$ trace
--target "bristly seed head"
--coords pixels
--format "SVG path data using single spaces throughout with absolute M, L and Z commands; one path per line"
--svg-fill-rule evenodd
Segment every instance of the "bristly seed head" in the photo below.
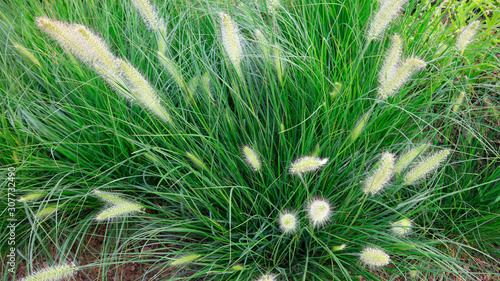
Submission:
M 424 152 L 430 145 L 429 143 L 425 143 L 418 146 L 412 149 L 407 151 L 407 152 L 400 156 L 395 164 L 394 172 L 395 174 L 399 174 L 407 168 L 414 160 L 416 158 Z
M 112 206 L 103 210 L 96 216 L 96 220 L 99 221 L 112 220 L 112 219 L 124 217 L 137 212 L 142 212 L 143 208 L 141 205 L 127 201 L 127 202 L 122 203 L 115 205 Z
M 188 263 L 190 263 L 197 259 L 201 257 L 201 255 L 197 254 L 191 254 L 189 255 L 185 255 L 177 259 L 169 264 L 172 266 L 177 266 L 184 265 Z
M 376 194 L 384 188 L 392 177 L 394 166 L 394 155 L 386 152 L 382 155 L 378 165 L 377 169 L 372 172 L 372 173 L 365 181 L 363 192 L 366 194 L 369 193 L 372 195 Z
M 241 70 L 241 62 L 243 54 L 242 50 L 241 41 L 236 23 L 233 21 L 229 15 L 223 12 L 220 12 L 219 15 L 221 19 L 221 27 L 222 43 L 230 60 L 235 68 L 238 74 L 241 78 L 243 74 Z
M 293 232 L 297 230 L 298 226 L 298 220 L 296 214 L 293 212 L 284 211 L 279 217 L 279 222 L 280 228 L 283 232 L 284 234 L 288 234 Z
M 267 274 L 262 276 L 256 281 L 274 281 L 276 280 L 276 276 L 273 274 Z
M 320 227 L 327 223 L 330 218 L 332 214 L 332 209 L 329 203 L 329 202 L 324 199 L 320 198 L 318 198 L 311 200 L 308 204 L 308 215 L 312 224 L 313 224 L 313 227 Z
M 397 15 L 403 6 L 406 2 L 406 0 L 388 0 L 380 2 L 380 7 L 377 12 L 372 18 L 370 23 L 370 27 L 367 34 L 367 39 L 370 41 L 375 39 L 380 38 L 386 28 L 390 23 Z
M 328 162 L 328 158 L 320 159 L 322 158 L 313 157 L 309 156 L 305 156 L 305 157 L 300 158 L 293 162 L 290 166 L 290 173 L 294 175 L 302 175 L 302 174 L 315 171 L 319 169 L 323 166 Z
M 409 234 L 411 232 L 413 224 L 411 220 L 407 218 L 403 218 L 403 219 L 397 221 L 393 223 L 392 222 L 392 226 L 391 231 L 395 234 L 400 236 L 404 236 Z
M 416 183 L 420 180 L 424 178 L 430 173 L 439 167 L 441 164 L 447 157 L 452 151 L 447 149 L 448 150 L 443 150 L 432 155 L 422 160 L 422 162 L 414 167 L 413 169 L 406 173 L 404 180 L 403 185 L 411 185 Z
M 467 25 L 456 39 L 455 48 L 460 54 L 464 54 L 463 53 L 468 45 L 473 41 L 474 37 L 479 26 L 479 21 L 474 21 Z
M 68 264 L 63 264 L 50 267 L 44 269 L 38 272 L 32 274 L 20 280 L 23 281 L 42 281 L 59 280 L 69 278 L 71 278 L 77 270 L 77 267 L 72 263 Z
M 261 168 L 261 162 L 259 156 L 254 149 L 247 145 L 243 147 L 243 153 L 245 160 L 246 163 L 251 167 L 253 171 L 258 172 Z
M 160 20 L 160 18 L 151 4 L 148 0 L 133 0 L 132 2 L 143 18 L 150 28 L 154 30 L 161 30 L 159 29 L 165 28 Z
M 366 265 L 372 268 L 384 266 L 388 265 L 390 262 L 390 257 L 386 252 L 381 249 L 371 247 L 367 247 L 361 252 L 360 257 L 361 261 Z

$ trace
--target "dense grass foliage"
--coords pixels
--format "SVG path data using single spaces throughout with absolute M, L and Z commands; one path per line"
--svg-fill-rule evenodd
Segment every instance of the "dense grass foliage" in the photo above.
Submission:
M 16 268 L 26 268 L 26 275 L 42 270 L 42 259 L 51 268 L 44 273 L 71 276 L 73 269 L 90 278 L 90 269 L 100 269 L 99 280 L 107 280 L 106 272 L 115 266 L 133 262 L 148 265 L 142 280 L 150 273 L 163 280 L 333 280 L 380 279 L 380 269 L 393 278 L 446 279 L 453 274 L 472 281 L 477 270 L 486 271 L 471 256 L 497 262 L 500 237 L 500 151 L 499 41 L 500 11 L 489 0 L 459 5 L 448 1 L 327 1 L 320 0 L 243 2 L 221 1 L 151 1 L 128 0 L 48 1 L 17 1 L 0 4 L 1 75 L 0 91 L 1 125 L 0 142 L 2 233 L 0 240 L 2 259 L 9 253 L 9 192 L 18 199 L 15 205 Z M 99 252 L 86 242 L 99 235 L 104 241 Z M 15 190 L 9 190 L 9 167 L 15 170 Z M 382 32 L 372 31 L 394 13 Z M 93 35 L 102 39 L 98 48 L 89 43 Z M 64 23 L 55 30 L 53 21 Z

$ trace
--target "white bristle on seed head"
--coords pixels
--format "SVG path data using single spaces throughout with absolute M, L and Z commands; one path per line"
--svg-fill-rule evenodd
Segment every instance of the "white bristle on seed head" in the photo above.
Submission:
M 361 261 L 366 265 L 373 268 L 378 267 L 385 266 L 389 264 L 390 262 L 390 257 L 386 252 L 381 249 L 371 247 L 367 247 L 361 252 L 360 257 Z
M 164 28 L 159 16 L 151 4 L 148 0 L 133 0 L 132 2 L 149 27 L 150 28 L 154 30 L 160 30 Z
M 424 178 L 430 173 L 439 167 L 441 164 L 447 157 L 452 151 L 447 149 L 448 150 L 443 150 L 423 159 L 418 165 L 415 165 L 413 169 L 406 173 L 404 180 L 403 185 L 411 185 L 416 183 L 420 180 Z
M 464 28 L 457 38 L 456 41 L 455 45 L 455 49 L 461 54 L 465 51 L 466 47 L 473 41 L 474 37 L 479 26 L 479 21 L 473 21 L 468 25 Z
M 381 83 L 378 92 L 378 97 L 381 99 L 386 99 L 394 95 L 408 80 L 415 71 L 426 66 L 426 62 L 423 61 L 417 58 L 407 58 L 401 65 L 397 67 L 394 77 L 389 77 Z
M 222 43 L 229 58 L 238 73 L 238 75 L 242 76 L 241 67 L 241 62 L 243 54 L 241 40 L 236 23 L 233 21 L 229 15 L 223 12 L 220 12 L 219 15 L 221 19 L 221 29 Z
M 320 227 L 327 223 L 328 222 L 332 214 L 332 209 L 329 202 L 326 200 L 321 198 L 317 198 L 312 200 L 308 203 L 307 212 L 311 222 L 312 223 L 314 227 Z
M 256 172 L 260 170 L 261 168 L 261 163 L 260 158 L 256 151 L 252 148 L 249 146 L 244 146 L 242 150 L 243 150 L 243 154 L 245 159 L 245 161 L 252 169 L 252 170 Z
M 309 156 L 305 156 L 294 161 L 290 166 L 290 173 L 294 175 L 302 175 L 302 174 L 315 171 L 319 169 L 323 166 L 328 162 L 328 158 L 320 159 L 322 158 L 313 157 Z
M 103 210 L 96 216 L 96 220 L 99 221 L 112 220 L 112 219 L 124 217 L 134 213 L 141 212 L 142 212 L 143 208 L 141 205 L 131 202 L 125 202 L 127 203 L 123 203 L 111 206 Z
M 390 180 L 392 176 L 394 167 L 394 155 L 386 152 L 381 157 L 380 161 L 378 162 L 378 166 L 365 181 L 363 191 L 365 194 L 369 193 L 372 195 L 374 195 L 381 191 L 387 184 Z
M 372 18 L 369 29 L 367 35 L 368 40 L 372 40 L 380 38 L 383 33 L 392 20 L 394 20 L 404 4 L 406 3 L 406 0 L 389 0 L 387 1 L 382 1 L 378 10 Z
M 187 264 L 192 262 L 196 260 L 202 256 L 198 254 L 188 254 L 190 255 L 185 255 L 173 261 L 170 265 L 173 266 L 179 266 Z
M 425 143 L 413 148 L 413 149 L 409 150 L 405 153 L 399 157 L 395 164 L 394 172 L 395 174 L 399 174 L 407 168 L 414 160 L 415 159 L 425 151 L 430 145 L 429 143 Z
M 51 36 L 55 40 L 64 48 L 68 51 L 87 64 L 91 64 L 95 60 L 95 56 L 86 42 L 82 40 L 82 37 L 75 33 L 74 27 L 65 23 L 44 17 L 37 17 L 36 20 L 38 27 L 42 29 L 42 31 Z
M 298 226 L 298 219 L 295 213 L 286 211 L 279 215 L 279 223 L 280 229 L 284 232 L 282 233 L 288 234 L 293 232 L 297 230 Z
M 81 41 L 85 43 L 88 48 L 87 49 L 88 55 L 93 57 L 93 63 L 99 64 L 109 75 L 114 76 L 119 76 L 119 67 L 116 62 L 116 58 L 111 52 L 109 48 L 105 42 L 97 35 L 85 26 L 78 24 L 74 24 L 70 27 L 74 29 L 75 36 L 79 36 Z
M 256 281 L 274 281 L 276 280 L 276 276 L 273 274 L 267 274 L 262 276 Z
M 277 11 L 276 10 L 279 6 L 280 5 L 278 0 L 267 0 L 267 8 L 270 13 L 273 14 Z
M 380 84 L 385 84 L 388 79 L 392 79 L 397 73 L 397 69 L 400 62 L 402 51 L 402 39 L 398 34 L 394 34 L 391 38 L 391 44 L 388 52 L 385 57 L 384 63 L 379 73 L 379 80 L 378 78 Z
M 158 116 L 158 117 L 167 122 L 172 122 L 170 116 L 166 110 L 161 104 L 158 96 L 153 88 L 149 83 L 140 73 L 140 72 L 129 63 L 123 60 L 118 59 L 118 65 L 119 63 L 124 79 L 125 77 L 126 84 L 128 88 L 131 92 L 133 96 L 135 101 L 138 101 L 141 105 L 145 107 Z
M 407 218 L 403 218 L 403 219 L 397 221 L 393 223 L 392 222 L 392 226 L 391 231 L 395 234 L 400 236 L 404 236 L 409 234 L 411 232 L 413 224 L 411 220 Z
M 22 281 L 41 281 L 60 280 L 72 277 L 77 270 L 76 266 L 72 263 L 67 264 L 63 264 L 50 267 L 44 269 L 23 278 Z

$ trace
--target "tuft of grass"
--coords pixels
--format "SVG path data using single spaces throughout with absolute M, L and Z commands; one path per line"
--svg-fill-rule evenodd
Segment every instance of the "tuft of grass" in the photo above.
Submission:
M 481 11 L 482 5 L 444 1 L 380 1 L 368 5 L 357 0 L 334 3 L 307 0 L 236 3 L 206 0 L 192 2 L 145 0 L 31 1 L 16 0 L 0 3 L 0 39 L 3 49 L 0 59 L 0 142 L 1 190 L 0 209 L 9 209 L 15 193 L 17 268 L 24 264 L 31 273 L 38 261 L 62 265 L 66 259 L 76 261 L 80 272 L 90 276 L 90 268 L 103 273 L 131 261 L 147 268 L 143 278 L 182 280 L 256 280 L 260 278 L 296 280 L 379 280 L 383 277 L 369 268 L 384 267 L 384 277 L 413 276 L 423 279 L 450 279 L 452 275 L 473 281 L 485 269 L 475 258 L 498 261 L 495 245 L 500 238 L 500 220 L 498 126 L 499 85 L 496 76 L 499 35 L 498 8 Z M 9 212 L 2 212 L 0 246 L 3 263 L 9 249 Z M 475 26 L 473 35 L 459 54 L 455 44 L 466 26 Z M 367 182 L 385 188 L 377 197 L 364 194 Z M 395 154 L 386 163 L 397 175 L 377 164 L 388 151 Z M 16 201 L 34 192 L 44 194 L 43 199 Z M 90 247 L 88 239 L 102 239 L 100 252 Z M 429 158 L 425 152 L 429 146 L 441 149 Z M 411 218 L 411 235 L 404 235 L 408 224 L 402 218 Z M 4 270 L 1 279 L 15 278 Z M 95 219 L 117 217 L 102 223 Z M 97 279 L 112 278 L 102 273 Z M 92 254 L 92 262 L 82 258 Z

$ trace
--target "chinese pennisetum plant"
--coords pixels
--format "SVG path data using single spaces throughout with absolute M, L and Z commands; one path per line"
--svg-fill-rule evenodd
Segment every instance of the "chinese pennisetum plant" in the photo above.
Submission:
M 498 78 L 499 10 L 487 1 L 450 1 L 381 0 L 311 1 L 266 0 L 260 1 L 86 0 L 30 1 L 13 0 L 0 3 L 1 80 L 0 113 L 2 238 L 0 244 L 5 260 L 0 280 L 358 280 L 478 280 L 489 274 L 496 277 L 499 271 L 485 265 L 499 263 L 495 248 L 500 236 L 500 171 L 498 141 L 500 134 L 500 86 Z

